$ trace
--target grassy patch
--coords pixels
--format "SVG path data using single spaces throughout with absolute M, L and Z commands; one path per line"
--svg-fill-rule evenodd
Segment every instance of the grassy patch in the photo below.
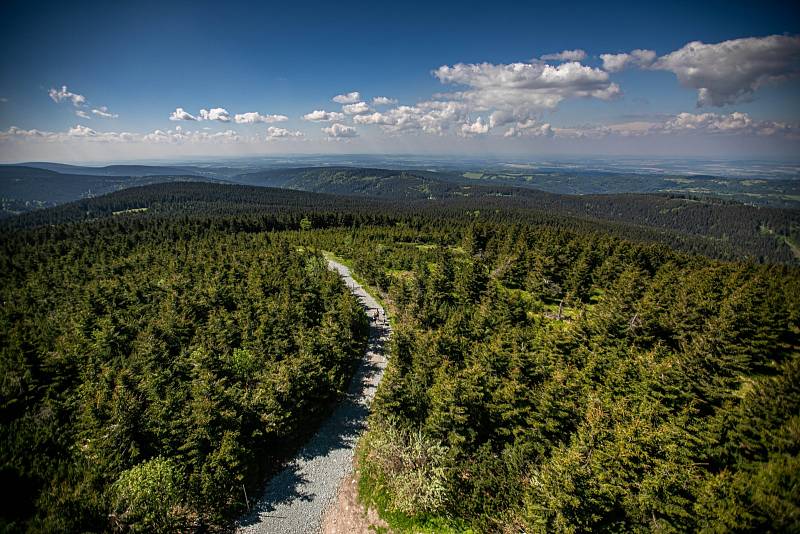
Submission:
M 439 245 L 432 243 L 425 243 L 409 242 L 399 241 L 394 243 L 397 245 L 416 247 L 419 250 L 431 250 L 438 249 Z
M 550 304 L 544 304 L 543 309 L 542 316 L 554 319 L 558 315 L 559 309 L 559 303 L 552 303 Z M 577 318 L 580 312 L 575 308 L 564 305 L 561 310 L 561 314 L 562 320 L 573 320 Z
M 468 534 L 474 532 L 466 522 L 453 519 L 443 516 L 426 514 L 411 516 L 400 512 L 388 510 L 390 498 L 386 492 L 384 481 L 369 475 L 365 469 L 361 469 L 358 481 L 358 489 L 359 499 L 363 504 L 376 510 L 381 518 L 388 524 L 389 529 L 372 527 L 379 533 L 392 532 L 414 534 L 447 534 L 464 533 Z M 364 466 L 367 452 L 362 441 L 357 452 L 359 465 Z
M 150 208 L 144 207 L 141 208 L 133 208 L 124 210 L 116 211 L 113 212 L 113 215 L 116 216 L 129 213 L 133 213 L 146 212 Z
M 394 269 L 390 269 L 386 271 L 388 276 L 400 279 L 404 279 L 406 280 L 413 279 L 414 275 L 414 272 L 409 270 Z

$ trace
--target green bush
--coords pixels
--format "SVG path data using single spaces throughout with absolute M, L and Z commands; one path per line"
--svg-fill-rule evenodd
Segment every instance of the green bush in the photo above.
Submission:
M 113 513 L 112 518 L 117 528 L 134 532 L 177 532 L 187 519 L 185 508 L 183 504 L 185 493 L 183 486 L 184 475 L 181 469 L 171 460 L 158 457 L 139 464 L 123 472 L 111 488 Z
M 446 448 L 419 430 L 409 430 L 400 428 L 393 421 L 389 420 L 375 425 L 363 438 L 363 448 L 366 452 L 360 465 L 364 474 L 372 483 L 373 491 L 386 497 L 383 505 L 387 511 L 411 516 L 438 513 L 444 511 L 447 504 L 446 476 L 444 466 L 446 459 Z

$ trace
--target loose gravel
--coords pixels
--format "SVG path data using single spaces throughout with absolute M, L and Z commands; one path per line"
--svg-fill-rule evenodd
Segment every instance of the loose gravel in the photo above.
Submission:
M 340 484 L 344 477 L 352 473 L 354 448 L 365 427 L 369 406 L 386 365 L 384 346 L 391 332 L 385 312 L 378 302 L 353 279 L 348 268 L 340 263 L 328 259 L 329 268 L 338 272 L 344 281 L 366 309 L 370 322 L 370 338 L 365 358 L 358 365 L 346 395 L 334 412 L 311 439 L 285 467 L 270 480 L 263 494 L 248 516 L 240 520 L 238 533 L 320 533 L 323 514 L 335 501 Z

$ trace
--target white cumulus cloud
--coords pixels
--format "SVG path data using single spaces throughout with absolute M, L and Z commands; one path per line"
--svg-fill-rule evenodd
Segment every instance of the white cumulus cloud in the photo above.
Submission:
M 109 107 L 104 106 L 100 106 L 99 108 L 92 109 L 93 114 L 102 118 L 107 118 L 109 119 L 114 118 L 118 118 L 118 114 L 111 113 L 108 108 Z
M 599 138 L 611 136 L 638 137 L 649 135 L 705 135 L 780 136 L 792 139 L 800 138 L 800 125 L 786 122 L 754 119 L 747 113 L 733 112 L 728 114 L 683 112 L 660 120 L 650 121 L 642 120 L 606 125 L 589 126 L 570 128 L 552 128 L 557 137 L 572 138 Z
M 426 101 L 413 106 L 400 106 L 386 111 L 354 116 L 353 121 L 357 124 L 370 124 L 379 125 L 384 131 L 392 133 L 417 133 L 421 132 L 440 135 L 449 130 L 451 126 L 462 123 L 466 121 L 468 108 L 465 103 L 454 101 Z
M 66 85 L 63 85 L 60 90 L 53 88 L 49 90 L 48 94 L 53 101 L 57 103 L 67 100 L 71 102 L 76 107 L 84 106 L 86 103 L 86 98 L 82 95 L 75 93 L 69 91 Z
M 353 138 L 359 136 L 355 128 L 338 123 L 333 123 L 330 127 L 326 127 L 322 128 L 322 132 L 326 134 L 329 138 L 334 139 L 338 139 Z
M 586 52 L 581 49 L 575 49 L 573 50 L 565 50 L 559 53 L 547 54 L 540 56 L 540 59 L 544 60 L 563 61 L 580 61 L 584 60 L 587 56 Z
M 204 143 L 210 142 L 231 144 L 243 141 L 240 135 L 234 130 L 228 130 L 211 134 L 205 131 L 190 131 L 184 130 L 179 127 L 174 130 L 162 130 L 158 129 L 142 136 L 138 140 L 142 142 L 149 143 L 164 144 L 162 143 L 177 144 Z
M 618 72 L 633 66 L 644 68 L 649 67 L 655 61 L 656 55 L 655 51 L 643 49 L 636 49 L 628 53 L 608 54 L 601 54 L 600 57 L 603 63 L 603 68 L 609 72 Z
M 0 131 L 0 141 L 5 142 L 22 141 L 64 143 L 75 142 L 108 143 L 174 143 L 178 144 L 201 143 L 239 143 L 245 141 L 254 142 L 256 139 L 243 139 L 236 131 L 228 130 L 211 134 L 205 131 L 188 131 L 178 127 L 174 130 L 162 130 L 158 129 L 145 134 L 126 132 L 98 131 L 83 125 L 77 125 L 63 132 L 54 132 L 35 130 L 25 130 L 13 126 L 5 131 Z
M 81 118 L 87 119 L 91 119 L 91 117 L 89 114 L 82 110 L 76 110 L 75 113 L 75 115 Z
M 68 130 L 67 135 L 74 137 L 95 137 L 98 135 L 96 131 L 88 127 L 80 125 L 76 125 Z
M 299 131 L 291 131 L 287 129 L 278 127 L 271 127 L 273 126 L 267 128 L 266 132 L 266 136 L 268 140 L 275 139 L 288 139 L 295 138 L 295 139 L 304 137 L 303 133 Z
M 345 105 L 341 108 L 345 114 L 356 115 L 367 113 L 371 110 L 366 102 L 356 102 L 356 103 Z
M 360 92 L 354 90 L 353 92 L 342 94 L 337 95 L 332 98 L 332 102 L 333 101 L 340 104 L 350 104 L 355 103 L 361 100 Z
M 169 115 L 169 120 L 174 121 L 193 121 L 197 120 L 197 118 L 184 110 L 183 108 L 179 107 Z
M 373 105 L 393 105 L 398 103 L 398 100 L 396 99 L 384 96 L 375 96 L 372 100 Z
M 663 130 L 667 132 L 682 132 L 693 131 L 705 133 L 734 134 L 769 135 L 779 133 L 796 134 L 798 127 L 782 122 L 753 119 L 749 114 L 741 112 L 734 112 L 727 114 L 705 113 L 693 113 L 683 112 L 666 121 L 663 125 Z
M 589 97 L 604 100 L 609 100 L 621 94 L 619 86 L 610 81 L 608 73 L 600 69 L 587 66 L 577 62 L 567 62 L 554 66 L 537 62 L 529 63 L 497 64 L 486 63 L 476 64 L 457 64 L 453 66 L 442 66 L 433 73 L 441 82 L 465 85 L 469 89 L 453 94 L 454 97 L 468 102 L 477 109 L 512 109 L 518 112 L 552 109 L 567 98 Z
M 270 123 L 287 121 L 288 117 L 285 115 L 273 114 L 267 115 L 263 115 L 257 112 L 245 112 L 247 113 L 237 114 L 234 117 L 234 122 L 238 124 Z
M 489 125 L 491 129 L 501 126 L 516 122 L 519 123 L 534 120 L 538 117 L 538 113 L 532 110 L 521 108 L 523 109 L 500 109 L 493 112 L 492 113 L 489 118 Z
M 488 133 L 489 129 L 489 125 L 483 121 L 482 117 L 478 117 L 476 121 L 472 123 L 468 123 L 462 124 L 459 134 L 462 136 L 467 137 L 475 135 L 484 134 Z
M 652 69 L 671 71 L 675 73 L 681 85 L 698 90 L 698 106 L 720 106 L 750 99 L 755 91 L 766 84 L 800 75 L 800 36 L 773 35 L 765 37 L 740 38 L 709 45 L 698 41 L 688 43 L 682 48 L 661 57 L 653 64 Z
M 218 121 L 223 122 L 229 122 L 230 120 L 229 112 L 224 108 L 212 108 L 208 110 L 202 108 L 199 113 L 199 119 L 202 120 Z
M 541 123 L 533 119 L 529 119 L 519 122 L 504 132 L 504 137 L 554 137 L 554 131 L 549 123 Z
M 303 120 L 314 122 L 324 122 L 339 121 L 344 120 L 344 114 L 337 112 L 330 112 L 322 110 L 315 110 L 303 116 Z

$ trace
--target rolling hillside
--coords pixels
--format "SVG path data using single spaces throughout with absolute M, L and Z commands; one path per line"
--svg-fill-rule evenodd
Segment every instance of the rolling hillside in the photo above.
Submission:
M 147 165 L 119 164 L 103 166 L 83 166 L 50 162 L 26 162 L 13 165 L 0 165 L 0 167 L 21 166 L 54 171 L 64 174 L 70 174 L 100 176 L 150 176 L 183 174 L 181 175 L 209 176 L 213 177 L 230 176 L 242 173 L 242 169 L 238 168 L 219 166 L 180 165 Z
M 647 193 L 678 194 L 720 198 L 750 204 L 778 207 L 800 208 L 800 179 L 769 179 L 728 177 L 696 174 L 686 175 L 675 173 L 649 174 L 622 172 L 618 173 L 586 170 L 566 172 L 562 169 L 556 170 L 538 169 L 534 172 L 510 171 L 506 169 L 466 172 L 461 175 L 474 183 L 533 188 L 554 193 L 583 195 L 590 194 Z
M 23 166 L 0 166 L 0 202 L 2 202 L 0 216 L 11 216 L 44 207 L 49 207 L 83 198 L 89 198 L 126 188 L 156 183 L 180 181 L 218 181 L 214 178 L 177 174 L 173 168 L 170 175 L 156 174 L 152 175 L 118 174 L 101 175 L 89 174 L 65 174 L 52 170 Z
M 425 199 L 440 198 L 461 194 L 466 195 L 472 187 L 464 180 L 454 183 L 444 180 L 445 175 L 409 171 L 367 168 L 337 167 L 307 167 L 305 168 L 281 169 L 269 170 L 235 176 L 230 179 L 240 184 L 286 188 L 317 192 L 376 197 Z
M 575 218 L 596 223 L 613 223 L 665 233 L 656 240 L 671 242 L 688 237 L 705 244 L 681 247 L 717 257 L 788 263 L 800 261 L 800 210 L 749 205 L 712 196 L 699 196 L 673 193 L 572 195 L 547 192 L 528 187 L 516 187 L 469 178 L 454 173 L 342 167 L 314 167 L 275 169 L 235 175 L 225 179 L 176 173 L 167 175 L 119 175 L 63 174 L 53 170 L 19 166 L 1 166 L 0 171 L 0 195 L 4 217 L 130 188 L 167 182 L 209 182 L 221 185 L 235 183 L 251 186 L 247 193 L 229 188 L 216 189 L 200 186 L 190 190 L 201 196 L 208 195 L 217 200 L 203 208 L 212 212 L 220 209 L 220 198 L 237 198 L 223 201 L 225 210 L 242 213 L 252 209 L 261 210 L 265 202 L 272 209 L 276 197 L 285 203 L 286 193 L 258 190 L 263 187 L 338 195 L 335 203 L 363 213 L 463 211 L 502 211 L 506 217 L 530 218 L 534 214 Z M 135 195 L 161 194 L 165 191 L 189 191 L 185 188 L 166 190 L 157 188 L 116 196 L 86 206 L 113 205 L 112 212 L 136 208 L 146 200 Z M 102 168 L 114 172 L 137 172 L 175 170 L 169 167 L 113 166 Z M 332 201 L 294 195 L 292 204 L 301 197 L 306 208 L 320 208 Z M 199 201 L 193 201 L 185 209 L 195 209 Z M 67 213 L 77 208 L 73 205 L 60 213 Z M 127 199 L 124 207 L 118 206 L 120 199 Z M 73 168 L 55 164 L 54 168 Z M 177 209 L 173 202 L 168 209 Z
M 398 221 L 414 215 L 461 217 L 466 213 L 474 217 L 593 229 L 618 235 L 629 239 L 662 242 L 682 250 L 725 259 L 743 259 L 760 262 L 793 264 L 799 262 L 792 246 L 800 241 L 800 215 L 797 211 L 755 207 L 727 202 L 714 202 L 662 195 L 605 195 L 583 196 L 558 195 L 525 189 L 473 189 L 467 194 L 435 199 L 374 197 L 325 194 L 276 188 L 213 183 L 161 183 L 119 191 L 102 197 L 81 200 L 51 209 L 37 211 L 6 220 L 5 227 L 27 227 L 114 216 L 133 210 L 147 209 L 147 216 L 197 216 L 238 214 L 257 224 L 271 214 L 293 212 L 299 220 L 305 214 L 310 215 L 316 226 L 349 226 L 355 217 L 376 222 Z M 138 216 L 146 216 L 138 211 L 132 211 Z
M 231 179 L 239 183 L 348 195 L 365 196 L 398 200 L 435 201 L 478 208 L 496 204 L 505 209 L 535 210 L 547 213 L 623 223 L 675 231 L 685 235 L 700 236 L 729 244 L 742 256 L 755 259 L 765 256 L 792 262 L 799 260 L 797 244 L 800 240 L 800 210 L 748 205 L 710 195 L 692 195 L 688 193 L 628 193 L 577 195 L 546 192 L 530 187 L 519 187 L 463 177 L 450 173 L 338 167 L 330 168 L 311 168 L 281 169 L 241 175 Z M 765 253 L 765 247 L 774 251 Z

